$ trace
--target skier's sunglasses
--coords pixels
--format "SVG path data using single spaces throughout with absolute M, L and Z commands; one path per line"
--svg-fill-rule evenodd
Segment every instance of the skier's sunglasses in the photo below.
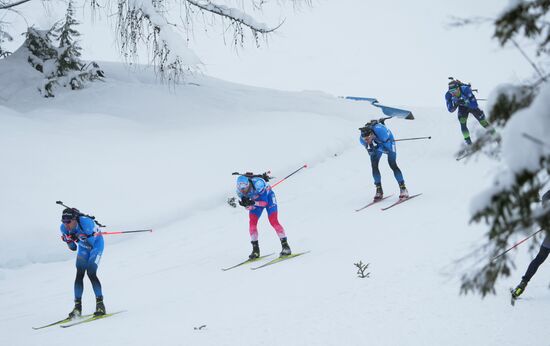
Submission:
M 361 137 L 363 138 L 367 138 L 374 133 L 371 131 L 361 131 Z
M 460 88 L 451 88 L 453 89 L 449 89 L 449 91 L 451 95 L 456 97 L 460 96 L 461 90 L 460 92 Z

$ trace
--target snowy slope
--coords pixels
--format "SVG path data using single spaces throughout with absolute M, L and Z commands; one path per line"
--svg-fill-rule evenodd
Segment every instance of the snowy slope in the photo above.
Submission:
M 392 120 L 388 123 L 397 137 L 433 135 L 432 141 L 398 143 L 398 159 L 411 193 L 423 192 L 423 196 L 383 213 L 377 206 L 355 214 L 354 210 L 372 199 L 373 189 L 368 155 L 358 144 L 358 127 L 379 114 L 376 108 L 318 93 L 293 93 L 253 88 L 198 76 L 187 85 L 171 89 L 158 85 L 146 70 L 132 75 L 119 65 L 104 65 L 109 79 L 78 92 L 65 92 L 50 101 L 33 96 L 32 76 L 25 82 L 9 77 L 9 69 L 0 63 L 0 160 L 6 163 L 2 170 L 0 277 L 0 345 L 57 345 L 77 342 L 84 345 L 362 345 L 543 345 L 547 342 L 544 315 L 550 304 L 543 265 L 521 302 L 513 309 L 508 303 L 507 289 L 518 279 L 529 257 L 520 255 L 516 277 L 498 285 L 499 295 L 485 299 L 458 296 L 460 270 L 452 262 L 467 253 L 483 233 L 483 227 L 467 225 L 470 198 L 489 183 L 493 163 L 482 161 L 463 166 L 452 158 L 461 140 L 457 120 L 442 107 L 413 110 L 416 121 Z M 55 327 L 34 332 L 30 327 L 61 318 L 71 309 L 75 258 L 58 239 L 60 209 L 53 202 L 59 199 L 95 215 L 112 229 L 154 227 L 154 234 L 108 237 L 99 272 L 108 311 L 128 311 L 103 321 L 67 329 Z M 312 250 L 307 255 L 254 272 L 245 267 L 222 273 L 220 269 L 243 260 L 250 251 L 246 211 L 229 207 L 224 201 L 233 194 L 235 170 L 272 171 L 279 179 L 306 162 L 310 167 L 276 188 L 280 217 L 294 252 Z M 260 244 L 263 254 L 280 250 L 279 242 L 264 216 L 260 222 Z M 384 159 L 381 165 L 386 193 L 397 193 L 397 186 Z M 353 262 L 370 262 L 371 278 L 357 279 Z M 86 278 L 83 310 L 93 310 L 91 288 Z M 193 329 L 205 323 L 206 329 Z

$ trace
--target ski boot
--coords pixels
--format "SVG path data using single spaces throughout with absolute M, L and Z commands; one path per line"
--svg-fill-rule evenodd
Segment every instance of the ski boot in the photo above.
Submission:
M 527 282 L 522 280 L 518 286 L 512 291 L 512 298 L 517 299 L 524 291 L 527 285 Z
M 286 237 L 280 239 L 282 247 L 282 251 L 280 252 L 280 256 L 286 256 L 291 255 L 291 250 L 288 244 L 287 239 Z
M 75 305 L 72 311 L 69 313 L 68 318 L 71 319 L 77 318 L 81 316 L 82 314 L 82 308 L 81 299 L 75 299 Z
M 96 297 L 96 311 L 94 312 L 94 316 L 101 316 L 106 314 L 106 310 L 103 301 L 103 297 Z
M 464 138 L 467 148 L 468 147 L 472 145 L 472 141 L 470 137 L 466 137 L 468 138 Z
M 259 245 L 258 241 L 251 241 L 253 247 L 252 252 L 249 256 L 250 261 L 251 260 L 256 259 L 260 257 L 260 252 Z
M 375 195 L 373 199 L 373 202 L 375 202 L 379 201 L 383 199 L 383 192 L 381 184 L 376 184 L 376 191 Z
M 404 182 L 403 182 L 399 184 L 400 189 L 400 193 L 399 197 L 400 201 L 402 199 L 407 199 L 409 196 L 409 194 Z

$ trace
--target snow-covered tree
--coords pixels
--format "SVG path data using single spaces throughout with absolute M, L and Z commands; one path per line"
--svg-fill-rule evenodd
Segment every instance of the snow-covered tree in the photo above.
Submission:
M 74 11 L 72 2 L 70 0 L 64 22 L 56 23 L 50 30 L 38 30 L 32 27 L 28 29 L 25 44 L 29 51 L 28 62 L 38 71 L 44 75 L 44 79 L 42 84 L 39 88 L 40 92 L 46 97 L 54 97 L 54 87 L 57 85 L 73 89 L 82 89 L 84 81 L 92 81 L 103 77 L 103 73 L 97 64 L 94 62 L 87 64 L 80 59 L 80 47 L 76 39 L 80 36 L 75 27 L 79 24 L 74 17 Z M 57 46 L 54 41 L 58 41 Z
M 268 6 L 281 6 L 285 3 L 292 3 L 295 7 L 302 3 L 311 5 L 311 0 L 119 0 L 115 1 L 103 0 L 91 0 L 89 3 L 93 11 L 105 11 L 109 17 L 115 19 L 115 33 L 122 56 L 129 62 L 136 61 L 141 46 L 147 47 L 150 62 L 163 80 L 178 82 L 186 72 L 198 69 L 201 64 L 201 60 L 188 46 L 188 41 L 192 39 L 196 23 L 205 27 L 218 24 L 222 26 L 222 32 L 231 34 L 233 44 L 244 46 L 246 36 L 248 31 L 256 44 L 260 45 L 260 39 L 279 28 L 283 21 L 278 22 L 271 26 L 257 20 L 251 13 L 257 15 Z M 2 3 L 10 0 L 0 0 L 0 12 Z
M 58 74 L 61 75 L 65 74 L 70 71 L 81 71 L 85 64 L 80 60 L 81 52 L 80 54 L 81 48 L 78 44 L 77 40 L 80 35 L 75 27 L 79 24 L 74 17 L 73 1 L 69 1 L 65 19 L 62 25 L 58 26 L 55 31 L 57 35 L 59 43 L 58 56 Z
M 486 151 L 488 147 L 492 147 L 491 152 L 495 154 L 495 149 L 501 159 L 502 166 L 495 178 L 493 186 L 479 195 L 473 204 L 474 211 L 471 222 L 485 222 L 490 227 L 484 243 L 475 253 L 478 260 L 480 252 L 486 256 L 477 269 L 463 276 L 461 289 L 463 293 L 476 292 L 484 296 L 495 291 L 495 283 L 499 278 L 509 276 L 514 265 L 513 259 L 507 254 L 500 256 L 511 244 L 511 240 L 519 233 L 526 234 L 540 227 L 550 232 L 550 210 L 541 208 L 540 196 L 548 187 L 550 180 L 550 144 L 548 140 L 550 131 L 550 86 L 547 82 L 547 76 L 541 68 L 529 60 L 537 75 L 532 80 L 521 85 L 503 85 L 495 92 L 488 107 L 491 122 L 500 129 L 502 136 L 501 144 L 483 138 L 473 145 L 477 151 Z M 550 0 L 514 1 L 495 21 L 495 36 L 503 46 L 510 43 L 521 49 L 515 40 L 520 37 L 534 42 L 537 47 L 537 55 L 541 58 L 548 60 L 547 50 L 550 43 L 550 24 L 547 19 L 547 14 L 550 7 Z
M 26 40 L 24 44 L 27 48 L 29 52 L 28 59 L 29 64 L 44 75 L 44 83 L 38 89 L 47 97 L 53 96 L 53 87 L 57 71 L 57 50 L 53 44 L 52 39 L 53 35 L 53 31 L 55 27 L 49 30 L 38 30 L 32 27 L 27 29 Z
M 73 89 L 82 89 L 84 81 L 91 81 L 103 77 L 103 73 L 95 63 L 92 69 L 87 69 L 85 63 L 80 59 L 81 53 L 81 49 L 77 39 L 80 35 L 75 26 L 79 24 L 75 18 L 73 2 L 72 0 L 69 2 L 64 22 L 55 28 L 55 32 L 57 36 L 59 43 L 57 51 L 57 60 L 56 83 L 65 87 L 69 86 Z
M 6 32 L 4 28 L 4 22 L 0 21 L 0 59 L 10 54 L 11 53 L 2 48 L 4 42 L 13 40 L 13 37 Z

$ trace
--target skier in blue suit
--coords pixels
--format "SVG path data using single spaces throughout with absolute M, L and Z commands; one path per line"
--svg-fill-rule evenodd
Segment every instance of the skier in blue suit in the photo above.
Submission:
M 265 208 L 268 214 L 268 219 L 270 223 L 275 230 L 280 240 L 282 247 L 281 256 L 287 256 L 291 254 L 291 250 L 288 243 L 284 228 L 278 221 L 278 212 L 275 194 L 268 183 L 269 177 L 266 173 L 259 175 L 255 175 L 251 173 L 247 173 L 244 175 L 240 175 L 237 179 L 237 194 L 240 199 L 239 204 L 249 210 L 249 231 L 253 248 L 252 252 L 249 256 L 250 260 L 260 257 L 260 252 L 258 240 L 258 231 L 257 226 L 260 216 Z
M 71 208 L 67 208 L 63 211 L 62 218 L 62 223 L 60 227 L 61 235 L 61 239 L 66 243 L 70 250 L 75 251 L 78 249 L 76 263 L 76 267 L 77 271 L 74 286 L 74 299 L 75 305 L 73 309 L 69 314 L 69 318 L 81 316 L 82 312 L 82 305 L 81 301 L 83 290 L 83 282 L 85 273 L 87 273 L 92 285 L 96 298 L 96 307 L 95 316 L 105 315 L 106 311 L 104 305 L 101 284 L 97 276 L 97 270 L 104 248 L 104 243 L 103 236 L 98 231 L 94 221 L 89 217 L 81 215 L 77 209 Z
M 393 134 L 381 121 L 373 120 L 360 129 L 361 133 L 360 138 L 360 142 L 368 151 L 370 156 L 373 176 L 376 188 L 376 192 L 374 197 L 374 201 L 380 201 L 383 197 L 383 191 L 381 183 L 381 176 L 379 168 L 379 161 L 383 154 L 387 154 L 389 166 L 393 170 L 394 176 L 399 185 L 400 191 L 399 199 L 404 199 L 410 197 L 406 187 L 402 173 L 396 162 L 396 148 Z
M 486 119 L 483 111 L 479 107 L 476 97 L 475 97 L 469 84 L 464 84 L 457 80 L 452 80 L 448 86 L 448 90 L 445 95 L 446 102 L 448 111 L 451 113 L 458 109 L 458 119 L 460 123 L 462 134 L 467 145 L 471 145 L 472 143 L 467 125 L 467 120 L 470 113 L 474 116 L 483 127 L 490 130 L 495 135 L 495 131 L 490 126 L 490 125 Z

